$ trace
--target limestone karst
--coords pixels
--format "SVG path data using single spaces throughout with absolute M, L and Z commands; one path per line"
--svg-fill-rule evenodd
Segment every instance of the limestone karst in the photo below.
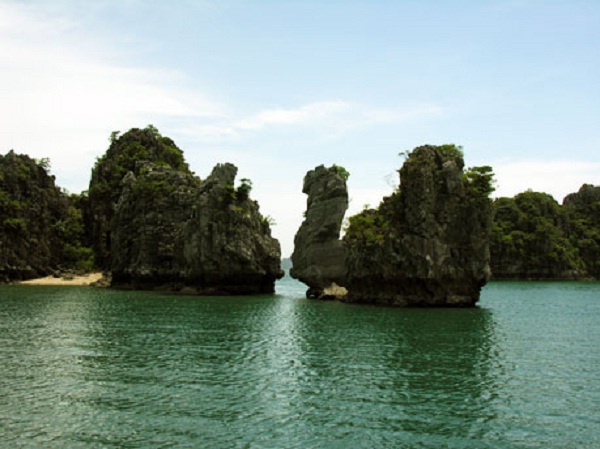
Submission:
M 274 292 L 275 281 L 284 275 L 280 267 L 280 243 L 272 237 L 268 220 L 260 214 L 258 203 L 249 198 L 244 182 L 234 190 L 237 168 L 231 164 L 218 164 L 204 181 L 189 173 L 178 171 L 170 167 L 145 163 L 136 176 L 131 171 L 123 180 L 123 190 L 115 210 L 112 245 L 111 269 L 113 287 L 158 288 L 198 294 L 246 294 Z
M 307 207 L 305 219 L 295 237 L 294 251 L 291 258 L 292 262 L 291 276 L 303 282 L 309 286 L 308 297 L 323 297 L 325 289 L 340 283 L 345 279 L 345 247 L 340 240 L 340 230 L 345 213 L 348 206 L 348 196 L 345 173 L 336 166 L 326 168 L 322 165 L 308 172 L 304 180 L 303 191 L 307 196 Z
M 305 188 L 309 196 L 306 218 L 295 238 L 299 247 L 294 254 L 301 254 L 307 249 L 302 246 L 312 243 L 302 236 L 319 235 L 320 228 L 329 229 L 325 234 L 327 245 L 342 244 L 336 261 L 330 256 L 325 265 L 329 271 L 337 273 L 337 277 L 330 279 L 319 276 L 323 264 L 317 261 L 316 268 L 302 265 L 298 272 L 295 267 L 291 273 L 308 284 L 310 294 L 331 280 L 346 288 L 348 293 L 340 298 L 344 301 L 404 306 L 472 306 L 479 298 L 480 290 L 490 277 L 489 258 L 489 237 L 491 229 L 491 169 L 485 166 L 464 171 L 462 151 L 453 145 L 440 146 L 421 146 L 411 152 L 400 171 L 400 188 L 384 199 L 378 209 L 368 209 L 349 219 L 349 225 L 342 241 L 335 243 L 333 238 L 340 233 L 341 220 L 336 220 L 340 213 L 336 207 L 335 228 L 326 213 L 321 212 L 325 203 L 314 199 L 327 198 L 324 193 Z M 306 174 L 305 186 L 326 185 L 333 176 L 321 167 Z M 336 196 L 343 199 L 347 192 L 339 192 Z M 305 259 L 297 257 L 303 264 Z M 313 179 L 319 174 L 320 180 Z

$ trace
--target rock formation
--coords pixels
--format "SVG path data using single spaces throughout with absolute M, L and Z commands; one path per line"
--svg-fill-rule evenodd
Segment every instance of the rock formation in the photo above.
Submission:
M 304 179 L 303 192 L 308 195 L 305 219 L 299 229 L 294 240 L 295 246 L 292 258 L 293 267 L 290 272 L 291 276 L 301 281 L 309 286 L 307 296 L 313 298 L 321 298 L 327 295 L 326 290 L 334 284 L 340 284 L 345 276 L 345 248 L 340 239 L 340 232 L 342 221 L 348 205 L 348 196 L 346 183 L 347 173 L 342 167 L 333 166 L 327 169 L 322 165 L 308 172 Z
M 112 230 L 112 285 L 116 287 L 149 288 L 167 289 L 197 294 L 236 294 L 273 293 L 275 281 L 284 275 L 280 267 L 280 243 L 271 236 L 268 220 L 260 215 L 258 204 L 247 196 L 250 188 L 247 180 L 235 191 L 234 184 L 237 168 L 231 164 L 218 165 L 204 182 L 187 172 L 176 170 L 170 167 L 144 163 L 137 167 L 137 176 L 131 171 L 123 181 L 123 190 L 116 208 L 114 226 Z
M 60 231 L 56 225 L 65 218 L 67 207 L 67 200 L 55 183 L 54 177 L 48 174 L 45 161 L 37 161 L 25 155 L 19 155 L 11 151 L 4 156 L 0 155 L 0 282 L 7 282 L 15 280 L 23 280 L 47 275 L 56 270 L 60 262 L 62 248 Z
M 418 147 L 411 153 L 400 171 L 401 183 L 399 190 L 383 200 L 379 208 L 366 210 L 351 218 L 340 249 L 337 239 L 340 223 L 347 204 L 345 190 L 335 176 L 321 167 L 307 174 L 304 191 L 309 194 L 307 217 L 296 237 L 295 243 L 293 275 L 309 285 L 309 293 L 334 282 L 347 288 L 348 294 L 340 299 L 344 301 L 403 306 L 472 306 L 477 302 L 481 288 L 490 277 L 489 258 L 489 238 L 491 227 L 491 169 L 487 167 L 474 168 L 465 172 L 462 151 L 453 145 Z M 329 217 L 328 210 L 334 211 L 334 217 Z
M 567 230 L 570 239 L 578 250 L 585 267 L 585 274 L 586 278 L 600 279 L 600 186 L 595 186 L 588 184 L 583 184 L 578 192 L 568 195 L 564 198 L 563 205 L 568 218 L 568 226 Z
M 491 227 L 491 202 L 488 197 L 491 190 L 491 169 L 487 167 L 474 168 L 465 172 L 462 151 L 453 145 L 419 147 L 412 151 L 400 171 L 400 189 L 383 201 L 378 210 L 366 212 L 351 220 L 345 239 L 348 250 L 346 279 L 344 284 L 349 290 L 348 301 L 403 306 L 473 306 L 479 298 L 480 290 L 490 277 L 489 258 L 489 238 Z
M 92 227 L 91 232 L 96 265 L 105 270 L 110 269 L 111 257 L 112 223 L 115 213 L 115 208 L 121 194 L 121 183 L 124 177 L 129 172 L 133 172 L 136 176 L 141 166 L 138 162 L 145 161 L 167 166 L 182 172 L 190 173 L 182 152 L 170 138 L 161 135 L 156 128 L 150 125 L 143 129 L 134 128 L 119 137 L 119 132 L 114 132 L 111 136 L 111 142 L 110 146 L 104 155 L 98 159 L 93 168 L 89 188 L 89 204 Z
M 512 198 L 499 198 L 494 201 L 494 222 L 490 246 L 492 275 L 494 279 L 543 280 L 554 279 L 577 279 L 585 277 L 585 265 L 575 244 L 570 238 L 579 226 L 577 221 L 569 218 L 567 208 L 561 206 L 551 195 L 541 192 L 525 191 Z

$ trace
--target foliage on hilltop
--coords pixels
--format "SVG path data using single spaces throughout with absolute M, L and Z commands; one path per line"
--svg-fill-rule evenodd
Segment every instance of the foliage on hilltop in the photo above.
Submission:
M 399 170 L 401 183 L 393 193 L 383 199 L 378 208 L 366 208 L 356 215 L 349 217 L 344 239 L 347 243 L 365 245 L 380 244 L 384 241 L 384 237 L 392 224 L 400 231 L 406 230 L 414 219 L 406 216 L 406 201 L 402 193 L 403 188 L 413 188 L 406 183 L 424 182 L 434 188 L 439 183 L 445 184 L 439 186 L 437 198 L 423 198 L 429 201 L 441 202 L 450 189 L 461 188 L 462 208 L 470 208 L 475 211 L 482 207 L 481 213 L 487 211 L 491 212 L 489 196 L 494 190 L 493 170 L 490 166 L 472 167 L 464 170 L 463 152 L 462 147 L 452 144 L 437 146 L 427 146 L 419 147 L 414 150 L 400 153 L 407 158 L 401 170 Z M 435 174 L 448 168 L 452 165 L 462 172 L 461 178 L 449 181 Z M 433 158 L 429 149 L 434 151 Z M 421 174 L 427 177 L 424 181 Z M 418 190 L 420 186 L 412 186 Z M 407 181 L 402 185 L 403 178 Z M 453 185 L 447 183 L 452 181 Z
M 4 156 L 0 156 L 0 281 L 21 280 L 46 275 L 60 270 L 73 269 L 87 270 L 93 263 L 90 250 L 86 245 L 81 198 L 75 195 L 68 195 L 55 185 L 55 177 L 49 174 L 49 163 L 48 159 L 36 160 L 26 155 L 20 155 L 11 150 Z
M 92 242 L 96 261 L 101 268 L 108 269 L 110 262 L 111 227 L 115 214 L 115 208 L 121 194 L 123 177 L 130 172 L 137 176 L 143 168 L 145 163 L 150 162 L 158 166 L 166 166 L 185 173 L 189 173 L 189 168 L 184 159 L 183 153 L 171 139 L 161 135 L 154 126 L 150 125 L 143 129 L 133 128 L 121 136 L 117 131 L 111 134 L 110 145 L 106 153 L 97 160 L 93 168 L 89 188 L 89 199 L 90 213 L 93 220 L 92 233 Z
M 500 198 L 494 201 L 494 225 L 491 243 L 492 269 L 495 278 L 554 279 L 600 278 L 600 187 L 584 184 L 578 192 L 568 195 L 561 206 L 553 197 L 545 193 L 528 191 L 519 194 L 512 198 Z
M 512 198 L 499 198 L 494 201 L 494 220 L 492 238 L 490 243 L 492 272 L 495 278 L 568 278 L 576 275 L 585 267 L 576 248 L 565 231 L 568 218 L 561 207 L 552 196 L 545 193 L 528 191 L 519 194 Z

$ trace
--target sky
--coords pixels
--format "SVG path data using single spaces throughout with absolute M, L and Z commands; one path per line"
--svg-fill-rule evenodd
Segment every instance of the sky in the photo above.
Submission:
M 273 235 L 280 240 L 283 256 L 289 256 L 307 203 L 301 185 L 306 172 L 321 164 L 344 166 L 349 172 L 350 215 L 368 204 L 374 206 L 398 185 L 399 153 L 427 144 L 453 143 L 463 146 L 466 166 L 491 165 L 497 178 L 495 196 L 511 196 L 528 189 L 552 194 L 559 201 L 585 183 L 600 185 L 600 3 L 596 0 L 437 0 L 250 0 L 174 0 L 169 2 L 146 0 L 0 0 L 0 155 L 12 150 L 38 158 L 50 158 L 51 170 L 60 186 L 77 193 L 87 189 L 93 163 L 108 149 L 110 133 L 153 124 L 183 150 L 191 169 L 203 179 L 216 163 L 231 162 L 239 168 L 238 177 L 253 180 L 252 197 L 260 203 L 262 214 L 274 218 Z

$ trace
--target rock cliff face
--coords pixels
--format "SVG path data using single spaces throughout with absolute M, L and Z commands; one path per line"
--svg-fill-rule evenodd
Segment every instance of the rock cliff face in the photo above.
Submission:
M 411 153 L 400 171 L 401 185 L 398 191 L 383 200 L 379 208 L 366 210 L 351 218 L 341 248 L 337 239 L 343 214 L 347 204 L 345 186 L 332 174 L 320 167 L 307 174 L 304 191 L 309 194 L 307 217 L 296 237 L 292 275 L 309 285 L 309 293 L 319 290 L 332 281 L 347 288 L 348 294 L 340 298 L 344 301 L 402 306 L 472 306 L 477 302 L 481 288 L 490 277 L 489 258 L 489 239 L 491 228 L 491 169 L 485 166 L 463 171 L 464 164 L 461 150 L 453 145 L 418 147 Z M 333 218 L 328 215 L 331 210 L 335 211 Z
M 348 301 L 403 306 L 473 306 L 479 298 L 480 290 L 490 277 L 489 258 L 489 238 L 491 227 L 491 202 L 488 197 L 491 190 L 491 168 L 483 167 L 463 171 L 464 164 L 461 150 L 453 145 L 417 147 L 408 157 L 400 172 L 400 190 L 383 200 L 378 210 L 365 212 L 352 220 L 344 241 L 348 248 L 346 286 L 349 290 Z
M 25 155 L 19 155 L 11 151 L 4 156 L 0 155 L 0 282 L 28 279 L 47 275 L 56 270 L 60 262 L 62 247 L 61 235 L 57 224 L 65 219 L 68 204 L 67 199 L 56 185 L 54 177 L 49 175 L 43 162 L 39 162 Z
M 170 138 L 161 135 L 156 128 L 151 125 L 143 129 L 134 128 L 120 136 L 116 131 L 111 137 L 111 145 L 103 156 L 99 158 L 93 168 L 89 188 L 89 210 L 92 226 L 91 232 L 95 261 L 98 266 L 106 271 L 110 268 L 111 258 L 112 222 L 115 215 L 115 208 L 121 194 L 122 181 L 127 172 L 133 172 L 136 176 L 141 166 L 139 161 L 146 161 L 170 167 L 182 172 L 189 173 L 188 167 L 184 160 L 183 153 Z
M 304 179 L 303 193 L 308 194 L 306 216 L 295 237 L 295 247 L 292 256 L 293 267 L 290 272 L 291 276 L 301 281 L 309 286 L 307 296 L 313 298 L 320 298 L 324 296 L 324 291 L 334 283 L 339 284 L 345 279 L 345 261 L 346 255 L 345 248 L 340 239 L 340 232 L 342 221 L 348 205 L 348 195 L 346 181 L 347 172 L 340 167 L 334 166 L 327 168 L 320 166 L 308 172 Z
M 246 180 L 236 191 L 234 185 L 237 168 L 230 164 L 218 165 L 204 182 L 189 173 L 147 163 L 137 169 L 138 175 L 131 172 L 123 180 L 123 190 L 115 211 L 115 221 L 112 233 L 112 261 L 111 266 L 113 286 L 120 287 L 169 289 L 194 294 L 236 294 L 273 293 L 275 281 L 284 275 L 280 267 L 280 243 L 271 236 L 268 220 L 260 215 L 258 204 L 248 197 L 249 185 Z

